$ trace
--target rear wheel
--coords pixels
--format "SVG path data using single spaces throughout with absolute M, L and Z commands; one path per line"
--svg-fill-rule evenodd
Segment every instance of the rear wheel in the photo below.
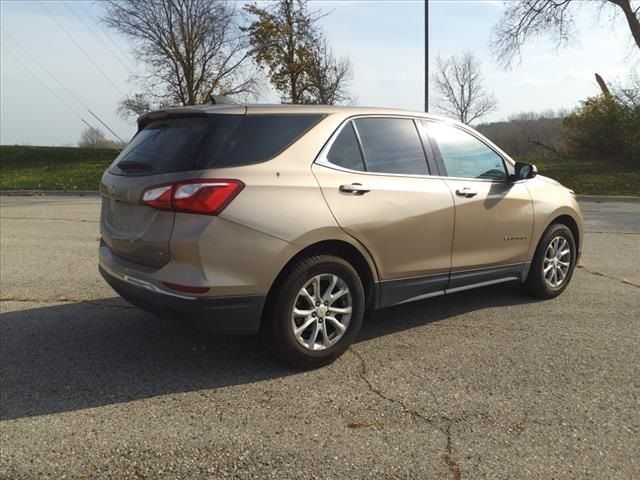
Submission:
M 573 234 L 569 228 L 562 224 L 552 224 L 544 233 L 538 245 L 525 285 L 526 289 L 532 294 L 545 299 L 554 298 L 564 291 L 570 280 L 575 267 L 577 253 Z
M 323 366 L 337 359 L 349 346 L 357 336 L 362 322 L 364 311 L 364 293 L 362 283 L 355 269 L 343 258 L 327 255 L 319 255 L 300 260 L 290 268 L 275 290 L 268 306 L 261 331 L 261 336 L 266 347 L 279 358 L 296 367 L 311 368 Z

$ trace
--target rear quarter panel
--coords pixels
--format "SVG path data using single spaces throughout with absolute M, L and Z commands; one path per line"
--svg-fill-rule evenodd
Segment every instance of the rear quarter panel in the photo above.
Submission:
M 326 141 L 343 119 L 343 115 L 328 115 L 301 138 L 274 159 L 259 164 L 206 170 L 200 177 L 240 179 L 246 185 L 242 191 L 219 216 L 217 227 L 214 222 L 203 232 L 200 259 L 205 270 L 209 269 L 212 278 L 222 265 L 227 265 L 227 274 L 245 278 L 245 293 L 266 293 L 281 270 L 290 259 L 306 247 L 324 240 L 341 240 L 350 244 L 359 250 L 368 261 L 375 280 L 377 275 L 374 263 L 366 249 L 340 228 L 328 207 L 311 169 L 314 160 Z M 220 253 L 210 254 L 210 246 L 216 244 L 223 249 L 226 258 L 221 258 Z M 224 221 L 225 233 L 220 229 Z M 172 253 L 175 252 L 172 240 Z

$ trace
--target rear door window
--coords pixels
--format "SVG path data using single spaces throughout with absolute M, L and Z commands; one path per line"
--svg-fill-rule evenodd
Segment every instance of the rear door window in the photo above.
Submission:
M 364 171 L 365 167 L 362 155 L 352 123 L 348 122 L 336 138 L 327 155 L 327 160 L 333 164 L 347 169 L 359 171 Z
M 363 152 L 367 171 L 374 172 L 395 174 L 428 175 L 428 169 L 425 155 L 420 137 L 413 120 L 404 118 L 363 118 L 355 120 L 355 124 L 362 143 Z

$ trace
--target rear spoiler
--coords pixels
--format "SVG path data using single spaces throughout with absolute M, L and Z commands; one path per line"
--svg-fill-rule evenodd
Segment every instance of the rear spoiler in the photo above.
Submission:
M 202 106 L 195 107 L 179 107 L 156 111 L 145 114 L 141 116 L 137 119 L 138 131 L 142 130 L 145 126 L 154 121 L 172 118 L 199 117 L 203 118 L 215 113 L 220 113 L 237 114 L 244 115 L 247 109 L 244 105 L 227 103 L 220 105 L 206 105 L 204 109 Z

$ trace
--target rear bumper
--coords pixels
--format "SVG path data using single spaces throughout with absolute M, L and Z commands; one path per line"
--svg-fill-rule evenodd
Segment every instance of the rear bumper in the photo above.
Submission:
M 198 328 L 209 333 L 240 334 L 254 334 L 258 332 L 264 304 L 266 299 L 265 295 L 230 296 L 224 297 L 193 297 L 165 292 L 148 282 L 125 275 L 121 275 L 101 264 L 98 269 L 106 281 L 122 298 L 134 305 L 152 313 L 162 316 L 170 316 L 177 319 L 195 323 Z

